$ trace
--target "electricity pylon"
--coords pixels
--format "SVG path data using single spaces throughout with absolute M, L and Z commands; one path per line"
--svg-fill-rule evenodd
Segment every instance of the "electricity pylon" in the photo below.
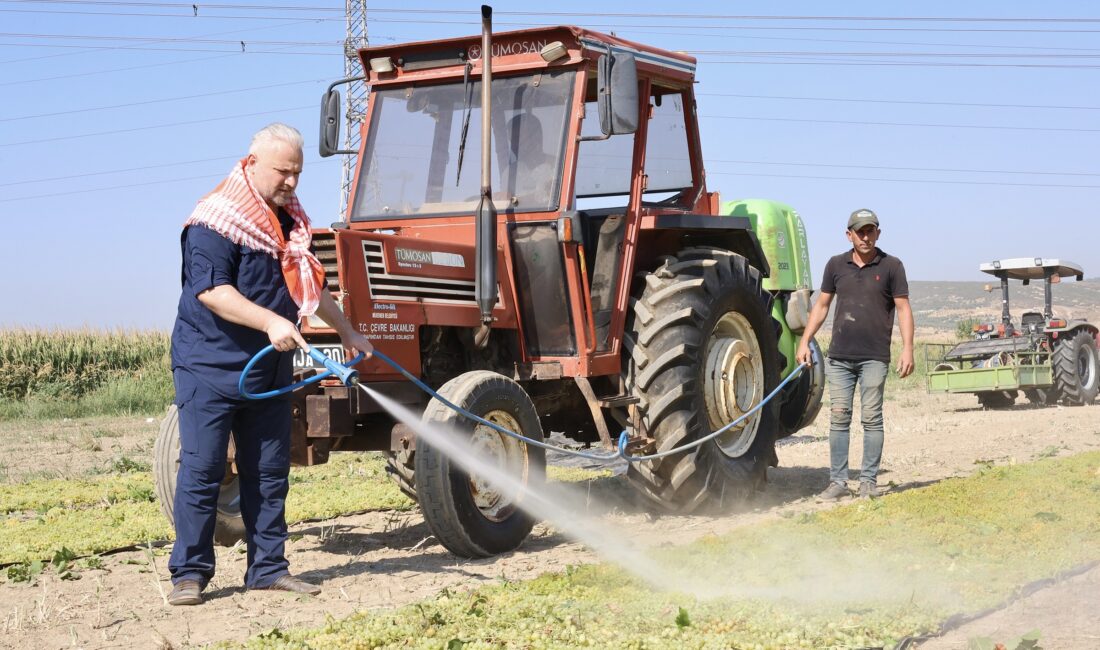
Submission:
M 366 0 L 346 0 L 346 37 L 344 46 L 345 60 L 345 78 L 360 77 L 365 73 L 357 51 L 368 45 Z M 346 120 L 344 149 L 358 151 L 360 144 L 360 135 L 362 123 L 365 115 L 367 87 L 363 81 L 354 81 L 347 86 L 345 111 Z M 354 155 L 343 155 L 340 212 L 341 219 L 345 219 L 348 200 L 355 174 Z

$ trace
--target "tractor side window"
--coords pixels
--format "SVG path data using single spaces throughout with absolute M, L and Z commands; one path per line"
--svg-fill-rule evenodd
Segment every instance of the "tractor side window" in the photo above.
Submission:
M 603 140 L 581 141 L 579 145 L 575 189 L 578 209 L 617 205 L 626 205 L 630 191 L 631 174 L 634 140 L 633 135 L 619 135 Z M 597 104 L 594 100 L 585 103 L 585 118 L 582 123 L 581 137 L 601 135 Z
M 683 96 L 679 94 L 656 95 L 652 100 L 652 117 L 649 122 L 646 147 L 645 170 L 647 177 L 646 200 L 660 199 L 664 197 L 649 195 L 665 194 L 689 189 L 693 186 Z

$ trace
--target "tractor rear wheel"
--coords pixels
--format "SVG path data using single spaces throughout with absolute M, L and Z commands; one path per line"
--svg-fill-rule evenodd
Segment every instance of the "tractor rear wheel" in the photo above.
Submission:
M 988 391 L 977 393 L 979 403 L 982 407 L 990 409 L 998 409 L 1012 407 L 1019 392 L 1015 391 Z
M 419 431 L 414 458 L 416 492 L 426 521 L 437 540 L 452 553 L 464 557 L 487 557 L 513 550 L 528 536 L 536 519 L 520 508 L 528 493 L 537 492 L 545 481 L 545 455 L 542 449 L 528 445 L 484 425 L 475 423 L 447 406 L 439 398 L 433 398 L 425 410 L 421 420 L 436 433 L 430 439 Z M 438 392 L 446 400 L 505 429 L 542 442 L 543 434 L 536 408 L 523 388 L 513 380 L 491 371 L 469 371 L 447 382 Z M 480 461 L 471 466 L 468 451 Z M 496 478 L 485 472 L 502 472 Z
M 1096 398 L 1098 393 L 1097 352 L 1096 339 L 1092 333 L 1084 329 L 1078 329 L 1066 339 L 1060 339 L 1054 351 L 1053 360 L 1055 383 L 1065 402 L 1072 405 L 1082 405 L 1090 403 Z
M 154 444 L 154 464 L 153 469 L 155 490 L 162 511 L 174 527 L 174 501 L 180 453 L 178 407 L 173 403 L 161 423 L 159 432 Z M 224 546 L 231 546 L 245 538 L 245 529 L 240 508 L 240 493 L 238 476 L 233 470 L 232 463 L 227 462 L 226 473 L 219 492 L 214 537 L 215 542 Z M 233 451 L 233 440 L 230 436 L 230 451 Z
M 770 317 L 771 295 L 761 287 L 761 274 L 742 256 L 723 249 L 703 247 L 686 249 L 646 276 L 643 292 L 633 301 L 624 339 L 624 384 L 637 397 L 642 431 L 655 441 L 656 451 L 663 452 L 703 437 L 748 413 L 777 385 L 779 366 L 775 321 Z M 691 512 L 703 504 L 742 500 L 765 481 L 767 464 L 774 462 L 778 412 L 777 402 L 771 402 L 728 432 L 693 449 L 651 461 L 630 463 L 627 478 L 648 497 L 673 512 Z
M 1051 387 L 1049 388 L 1036 388 L 1026 389 L 1023 391 L 1025 396 L 1031 404 L 1038 405 L 1052 405 L 1057 403 L 1060 394 L 1056 388 Z

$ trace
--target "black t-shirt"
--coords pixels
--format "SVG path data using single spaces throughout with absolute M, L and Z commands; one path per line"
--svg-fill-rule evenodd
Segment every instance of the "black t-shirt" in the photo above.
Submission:
M 853 263 L 851 250 L 831 258 L 825 268 L 821 288 L 822 292 L 835 294 L 836 298 L 829 357 L 844 360 L 871 360 L 890 361 L 890 345 L 895 309 L 894 298 L 909 296 L 909 291 L 904 267 L 900 260 L 876 248 L 876 257 L 862 268 Z

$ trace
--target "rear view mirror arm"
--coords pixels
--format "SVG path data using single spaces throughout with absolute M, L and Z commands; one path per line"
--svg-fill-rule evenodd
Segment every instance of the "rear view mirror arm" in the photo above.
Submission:
M 338 80 L 330 84 L 322 99 L 322 108 L 320 124 L 320 133 L 319 152 L 322 157 L 328 157 L 334 155 L 341 155 L 358 154 L 357 150 L 335 149 L 335 141 L 339 135 L 340 125 L 339 94 L 334 90 L 337 86 L 365 80 L 367 76 L 363 75 Z M 330 135 L 333 142 L 327 142 L 326 133 Z M 330 101 L 334 94 L 336 102 Z

